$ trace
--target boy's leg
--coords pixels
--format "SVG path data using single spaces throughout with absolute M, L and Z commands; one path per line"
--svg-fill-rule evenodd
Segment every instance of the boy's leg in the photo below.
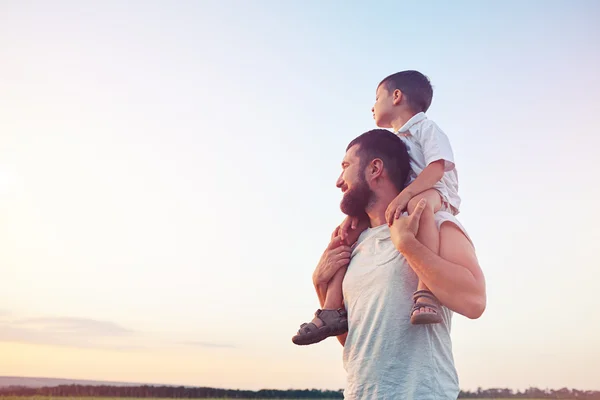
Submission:
M 416 237 L 420 242 L 434 253 L 439 255 L 439 231 L 435 222 L 435 213 L 441 209 L 442 201 L 440 194 L 434 189 L 430 189 L 414 197 L 408 204 L 408 213 L 412 214 L 418 203 L 424 197 L 427 201 L 427 205 L 422 214 L 420 219 L 418 232 Z M 411 322 L 414 324 L 425 324 L 441 322 L 441 317 L 438 313 L 438 308 L 439 302 L 423 282 L 419 280 L 417 291 L 414 296 L 415 304 L 411 316 Z
M 343 308 L 343 293 L 342 286 L 347 267 L 341 267 L 335 274 L 332 278 L 328 285 L 327 290 L 326 297 L 324 305 L 324 309 L 327 310 Z
M 292 339 L 295 344 L 302 345 L 317 343 L 331 336 L 337 336 L 347 332 L 348 328 L 347 321 L 347 314 L 343 306 L 343 291 L 342 287 L 345 274 L 347 270 L 347 266 L 339 269 L 333 276 L 328 284 L 325 301 L 322 310 L 317 310 L 313 319 L 310 323 L 302 324 L 301 328 L 298 332 Z M 354 244 L 362 231 L 366 228 L 366 224 L 360 224 L 357 229 L 349 231 L 346 243 Z
M 302 324 L 299 331 L 292 339 L 293 343 L 300 345 L 307 345 L 317 343 L 331 336 L 337 336 L 346 333 L 348 330 L 347 314 L 343 307 L 343 299 L 342 284 L 347 267 L 342 267 L 337 271 L 328 284 L 326 296 L 323 309 L 316 310 L 315 316 L 311 322 Z
M 344 277 L 347 270 L 347 266 L 339 269 L 334 275 L 328 285 L 324 306 L 324 310 L 336 310 L 343 307 L 343 293 L 342 286 Z M 358 239 L 363 230 L 367 227 L 368 223 L 365 221 L 361 221 L 355 230 L 350 229 L 347 237 L 345 241 L 346 245 L 352 246 Z

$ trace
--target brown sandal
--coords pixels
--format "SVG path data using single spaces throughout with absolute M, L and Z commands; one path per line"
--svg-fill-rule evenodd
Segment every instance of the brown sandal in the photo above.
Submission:
M 439 308 L 441 304 L 431 291 L 427 290 L 418 290 L 413 295 L 414 304 L 411 313 L 411 323 L 416 325 L 423 324 L 433 324 L 442 322 Z M 428 308 L 432 310 L 431 312 L 428 311 L 415 313 L 415 311 L 422 308 Z M 430 302 L 417 302 L 422 297 L 432 301 Z
M 338 336 L 348 331 L 347 312 L 342 308 L 336 310 L 332 309 L 318 309 L 315 313 L 315 319 L 319 319 L 323 326 L 317 327 L 314 322 L 304 323 L 300 326 L 298 333 L 292 338 L 293 343 L 300 345 L 307 345 L 317 343 L 331 336 Z

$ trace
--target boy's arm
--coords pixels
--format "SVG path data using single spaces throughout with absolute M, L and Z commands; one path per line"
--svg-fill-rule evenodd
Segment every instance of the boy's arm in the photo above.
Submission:
M 428 164 L 425 168 L 415 179 L 415 180 L 402 191 L 399 196 L 403 196 L 408 199 L 406 205 L 410 199 L 423 192 L 430 189 L 443 178 L 445 170 L 445 160 L 441 159 Z
M 391 227 L 394 219 L 398 219 L 407 206 L 411 199 L 421 193 L 432 188 L 438 182 L 442 179 L 445 171 L 445 160 L 441 159 L 429 164 L 415 179 L 411 184 L 404 188 L 392 202 L 388 206 L 386 210 L 386 220 Z
M 390 204 L 386 210 L 386 220 L 390 226 L 394 220 L 399 218 L 401 214 L 407 207 L 411 199 L 423 192 L 430 189 L 443 178 L 444 172 L 451 171 L 454 167 L 454 154 L 449 140 L 446 134 L 432 121 L 426 120 L 418 131 L 414 131 L 414 137 L 420 145 L 426 166 L 410 185 L 407 186 Z

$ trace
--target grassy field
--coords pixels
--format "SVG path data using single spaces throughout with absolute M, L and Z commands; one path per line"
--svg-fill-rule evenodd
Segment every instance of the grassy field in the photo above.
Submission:
M 67 397 L 57 396 L 0 396 L 0 400 L 63 400 L 67 399 L 72 400 L 143 400 L 195 400 L 193 399 L 185 399 L 163 398 L 135 398 L 119 397 L 121 398 L 113 397 L 101 397 L 71 396 Z M 268 399 L 255 399 L 229 398 L 232 400 L 276 400 L 272 398 Z M 196 400 L 223 400 L 228 398 L 202 398 Z M 283 400 L 307 400 L 306 398 L 300 399 L 295 399 L 287 398 Z M 323 400 L 332 400 L 330 399 L 320 399 Z M 320 400 L 318 399 L 310 399 L 313 400 Z M 526 400 L 532 400 L 531 398 Z
M 0 396 L 0 400 L 63 400 L 66 398 L 64 397 L 38 396 L 25 397 L 13 396 Z M 75 400 L 113 400 L 116 398 L 94 397 L 77 397 L 68 397 L 68 399 Z M 139 398 L 118 398 L 121 400 L 144 400 Z M 507 400 L 509 399 L 495 398 L 493 399 L 477 399 L 480 400 Z M 154 398 L 150 399 L 145 400 L 174 400 L 175 399 L 165 399 Z M 218 399 L 202 399 L 205 400 L 222 400 L 222 398 Z M 536 399 L 539 400 L 548 400 L 546 399 Z M 529 400 L 537 400 L 535 399 L 526 399 Z M 261 400 L 259 399 L 251 399 L 254 400 Z M 271 399 L 263 399 L 266 400 L 273 400 Z M 285 399 L 288 400 L 294 400 L 292 399 Z M 242 399 L 236 399 L 239 400 L 244 400 Z M 304 400 L 302 399 L 296 399 L 299 400 Z
M 155 398 L 140 398 L 118 397 L 102 397 L 80 396 L 71 396 L 67 397 L 59 396 L 0 396 L 0 400 L 63 400 L 67 399 L 72 400 L 139 400 L 195 400 L 193 399 Z M 250 399 L 236 398 L 202 398 L 196 400 L 222 400 L 226 399 L 237 400 L 277 400 L 272 398 L 268 399 L 260 399 L 254 398 Z M 283 400 L 307 400 L 306 398 L 300 399 L 295 399 L 287 398 Z M 323 400 L 333 400 L 331 399 L 320 399 Z M 318 399 L 309 399 L 312 400 L 320 400 Z M 534 399 L 526 399 L 529 400 L 536 400 Z
M 67 398 L 70 400 L 113 400 L 117 399 L 122 400 L 179 400 L 170 398 L 166 399 L 156 398 L 120 397 L 79 397 L 75 396 L 71 397 L 45 396 L 26 396 L 22 397 L 18 396 L 0 396 L 0 400 L 64 400 Z M 221 397 L 217 399 L 211 399 L 203 398 L 197 400 L 223 400 L 227 398 Z M 284 399 L 287 400 L 307 400 L 305 399 Z M 260 399 L 245 399 L 247 400 L 262 400 Z M 240 398 L 236 398 L 235 400 L 245 400 Z M 192 399 L 178 399 L 181 400 L 194 400 Z M 261 399 L 264 400 L 275 400 L 273 399 Z M 310 399 L 313 400 L 320 400 L 318 399 Z M 330 399 L 322 399 L 325 400 L 332 400 Z

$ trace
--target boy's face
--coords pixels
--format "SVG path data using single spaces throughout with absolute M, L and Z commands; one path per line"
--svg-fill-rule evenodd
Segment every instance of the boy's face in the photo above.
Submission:
M 377 88 L 376 93 L 376 98 L 374 106 L 372 108 L 373 117 L 377 126 L 381 128 L 392 128 L 391 122 L 392 120 L 392 111 L 394 104 L 394 100 L 392 94 L 388 92 L 384 83 Z

